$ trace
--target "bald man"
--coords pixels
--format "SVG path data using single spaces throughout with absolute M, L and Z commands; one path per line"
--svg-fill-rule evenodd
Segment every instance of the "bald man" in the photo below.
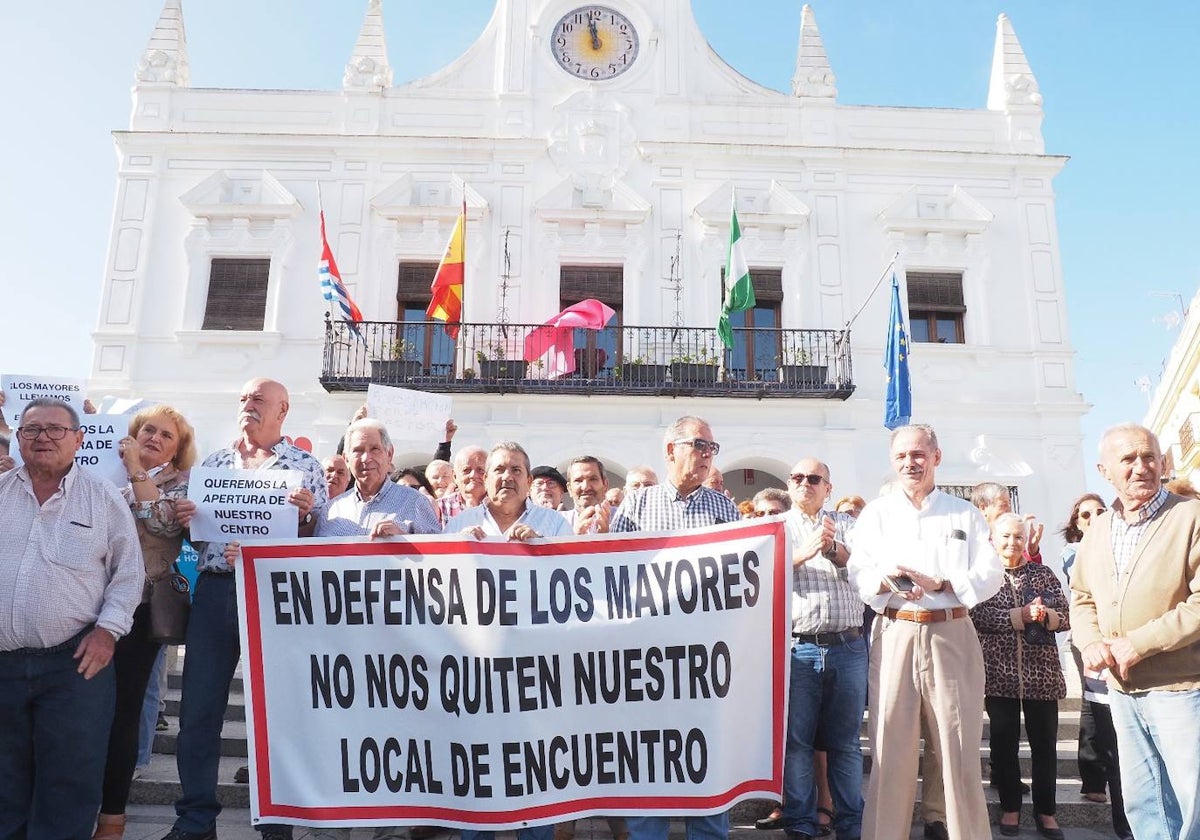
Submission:
M 177 759 L 182 795 L 175 804 L 177 819 L 169 836 L 175 840 L 216 840 L 216 819 L 221 809 L 216 795 L 221 731 L 231 683 L 239 659 L 238 606 L 233 570 L 224 557 L 225 543 L 197 542 L 199 572 L 187 632 Z M 283 439 L 282 427 L 290 406 L 287 389 L 279 382 L 262 378 L 249 381 L 240 392 L 238 415 L 239 437 L 230 448 L 219 450 L 206 458 L 203 467 L 260 470 L 292 470 L 302 473 L 301 485 L 289 493 L 288 502 L 298 508 L 299 536 L 312 536 L 317 517 L 328 501 L 326 479 L 320 461 Z M 264 838 L 291 838 L 291 826 L 259 825 Z M 195 504 L 187 500 L 177 502 L 177 518 L 186 528 L 195 512 Z

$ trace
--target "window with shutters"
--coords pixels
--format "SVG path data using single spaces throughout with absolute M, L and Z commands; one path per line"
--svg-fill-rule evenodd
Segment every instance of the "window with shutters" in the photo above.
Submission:
M 907 280 L 910 339 L 915 342 L 936 343 L 965 343 L 964 317 L 966 311 L 963 292 L 963 277 L 961 273 L 907 272 Z
M 782 294 L 782 269 L 751 268 L 750 272 L 756 303 L 753 309 L 731 313 L 730 322 L 734 330 L 734 345 L 729 369 L 731 376 L 739 380 L 775 380 L 781 354 L 780 338 Z M 722 290 L 724 289 L 724 269 L 721 270 Z M 724 290 L 720 304 L 724 305 Z
M 397 287 L 397 320 L 402 322 L 402 337 L 415 349 L 413 358 L 422 362 L 422 369 L 430 375 L 452 375 L 454 370 L 455 341 L 446 333 L 442 321 L 431 322 L 426 313 L 431 300 L 431 286 L 439 264 L 435 262 L 403 262 L 399 264 Z
M 225 330 L 262 331 L 264 326 L 271 259 L 213 258 L 211 263 L 205 311 L 202 326 L 202 330 Z
M 623 317 L 623 268 L 607 266 L 561 266 L 560 271 L 560 310 L 586 299 L 596 299 L 613 309 L 615 313 L 605 329 L 599 331 L 584 329 L 575 330 L 576 377 L 596 378 L 617 364 L 623 349 L 621 344 Z

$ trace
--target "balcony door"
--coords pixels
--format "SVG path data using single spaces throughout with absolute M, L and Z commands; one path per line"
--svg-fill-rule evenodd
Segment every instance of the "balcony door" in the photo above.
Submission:
M 757 304 L 753 309 L 731 313 L 730 321 L 734 329 L 734 344 L 729 369 L 730 377 L 741 381 L 764 380 L 776 380 L 781 350 L 780 339 L 782 292 L 782 273 L 780 269 L 752 269 L 751 278 Z
M 623 268 L 619 266 L 563 266 L 560 270 L 560 310 L 586 299 L 596 299 L 613 309 L 615 314 L 603 331 L 576 329 L 574 339 L 577 377 L 593 379 L 605 376 L 618 364 L 621 351 L 621 328 L 623 321 Z
M 423 374 L 437 376 L 453 376 L 454 370 L 455 342 L 447 335 L 440 322 L 429 322 L 426 314 L 431 298 L 431 285 L 439 263 L 403 262 L 399 264 L 397 293 L 397 319 L 400 323 L 395 338 L 403 340 L 408 359 L 420 360 Z

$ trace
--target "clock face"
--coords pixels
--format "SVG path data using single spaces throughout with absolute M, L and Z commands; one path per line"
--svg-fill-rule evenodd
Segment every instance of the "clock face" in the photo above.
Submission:
M 606 6 L 588 5 L 569 12 L 557 23 L 551 37 L 551 49 L 557 63 L 565 72 L 585 80 L 603 80 L 615 78 L 630 68 L 637 57 L 639 46 L 638 35 L 632 23 L 622 14 Z

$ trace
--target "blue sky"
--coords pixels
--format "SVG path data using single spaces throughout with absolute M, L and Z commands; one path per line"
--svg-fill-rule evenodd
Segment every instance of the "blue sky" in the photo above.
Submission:
M 1191 298 L 1200 280 L 1195 237 L 1200 228 L 1200 172 L 1195 153 L 1200 126 L 1194 41 L 1200 29 L 1200 4 L 1165 0 L 1133 6 L 1108 0 L 909 0 L 817 0 L 813 5 L 843 103 L 974 108 L 985 106 L 996 16 L 1008 13 L 1045 96 L 1046 151 L 1072 157 L 1054 185 L 1072 339 L 1077 352 L 1076 387 L 1094 408 L 1084 420 L 1084 463 L 1092 464 L 1099 431 L 1117 421 L 1142 418 L 1148 400 L 1133 384 L 1142 375 L 1155 382 L 1175 335 L 1157 320 Z M 160 0 L 6 2 L 0 14 L 0 66 L 10 118 L 4 131 L 5 173 L 0 198 L 0 235 L 8 265 L 6 324 L 0 331 L 0 367 L 9 372 L 87 375 L 114 198 L 115 162 L 110 132 L 128 124 L 132 73 L 161 8 Z M 193 86 L 338 89 L 367 0 L 184 0 Z M 793 69 L 801 3 L 781 0 L 692 0 L 697 20 L 716 51 L 739 72 L 763 85 L 786 91 Z M 450 61 L 474 42 L 492 12 L 491 0 L 384 1 L 389 50 L 398 83 L 428 74 Z M 1089 486 L 1105 489 L 1089 470 Z

